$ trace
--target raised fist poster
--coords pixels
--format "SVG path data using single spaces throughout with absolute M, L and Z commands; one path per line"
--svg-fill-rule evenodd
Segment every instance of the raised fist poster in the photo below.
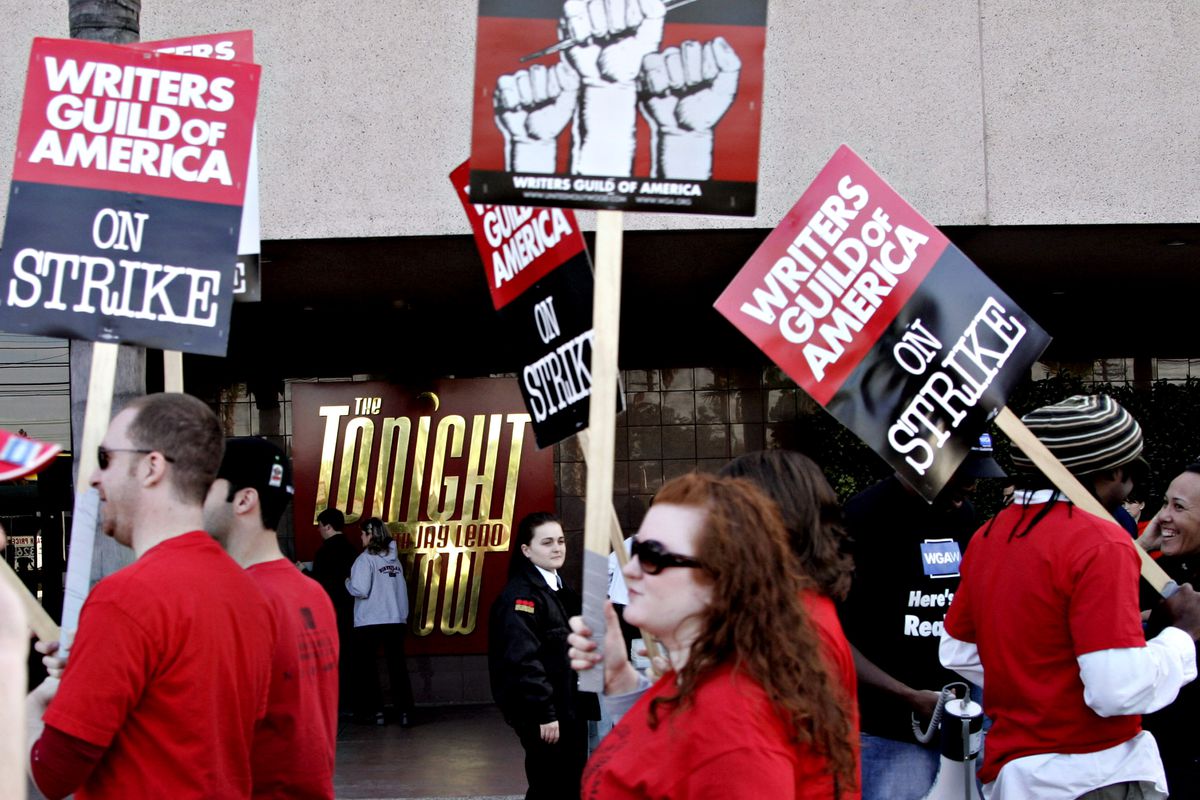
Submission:
M 0 331 L 132 344 L 209 355 L 225 355 L 232 298 L 232 287 L 261 70 L 257 65 L 140 51 L 126 47 L 78 40 L 36 39 L 31 50 L 0 264 Z
M 1009 395 L 1051 341 L 1048 335 L 953 244 L 914 209 L 846 145 L 842 146 L 718 299 L 714 306 L 827 410 L 884 458 L 905 481 L 931 502 L 959 466 L 993 414 L 1005 405 Z
M 479 0 L 470 184 L 473 201 L 481 203 L 754 216 L 756 206 L 767 4 L 761 0 Z

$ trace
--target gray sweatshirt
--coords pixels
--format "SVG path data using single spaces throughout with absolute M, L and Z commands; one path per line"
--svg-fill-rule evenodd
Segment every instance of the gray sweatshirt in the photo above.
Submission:
M 367 551 L 362 552 L 353 563 L 350 576 L 346 581 L 346 590 L 355 598 L 353 615 L 355 627 L 380 624 L 406 623 L 409 611 L 408 595 L 402 567 L 398 559 L 396 544 L 393 540 L 386 555 L 373 554 Z

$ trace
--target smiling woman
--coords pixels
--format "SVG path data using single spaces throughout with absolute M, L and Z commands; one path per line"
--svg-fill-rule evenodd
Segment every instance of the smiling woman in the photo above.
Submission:
M 1150 522 L 1137 544 L 1148 550 L 1161 549 L 1162 557 L 1157 561 L 1176 583 L 1197 585 L 1200 580 L 1200 461 L 1189 465 L 1172 480 L 1165 494 L 1163 507 Z M 1161 710 L 1143 717 L 1143 727 L 1152 733 L 1157 741 L 1171 795 L 1181 797 L 1200 797 L 1200 753 L 1195 744 L 1195 721 L 1200 712 L 1200 686 L 1193 682 L 1181 688 L 1177 700 Z M 1159 634 L 1170 622 L 1161 605 L 1152 613 L 1147 626 L 1147 638 Z

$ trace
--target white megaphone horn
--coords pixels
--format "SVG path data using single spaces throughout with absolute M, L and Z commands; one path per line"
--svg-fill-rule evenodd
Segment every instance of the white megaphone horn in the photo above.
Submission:
M 939 769 L 936 780 L 923 800 L 981 800 L 976 780 L 977 761 L 982 745 L 983 708 L 970 699 L 966 684 L 957 683 L 946 686 L 935 710 L 928 733 L 922 734 L 914 720 L 914 731 L 924 743 L 932 738 L 934 728 L 939 727 L 941 735 L 941 751 Z M 963 698 L 955 698 L 952 687 L 961 687 Z

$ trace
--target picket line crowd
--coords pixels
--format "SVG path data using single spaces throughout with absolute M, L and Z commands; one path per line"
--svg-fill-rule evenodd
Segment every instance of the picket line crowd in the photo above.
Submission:
M 1197 797 L 1200 769 L 1192 736 L 1200 598 L 1190 585 L 1200 561 L 1200 465 L 1188 465 L 1169 485 L 1162 509 L 1138 530 L 1120 507 L 1146 475 L 1141 429 L 1126 410 L 1106 396 L 1076 396 L 1026 415 L 1026 425 L 1126 528 L 1076 508 L 1018 451 L 1012 501 L 975 531 L 969 491 L 978 478 L 1003 478 L 985 437 L 932 506 L 892 477 L 853 498 L 843 511 L 817 463 L 798 453 L 771 450 L 739 457 L 716 475 L 692 473 L 666 483 L 645 516 L 618 578 L 624 603 L 608 604 L 602 643 L 582 622 L 578 595 L 561 582 L 566 540 L 558 520 L 545 512 L 526 517 L 516 531 L 509 582 L 491 609 L 489 655 L 495 699 L 525 749 L 530 798 L 922 798 L 937 780 L 938 751 L 917 741 L 912 730 L 931 717 L 946 684 L 966 678 L 980 691 L 989 722 L 978 779 L 985 799 Z M 51 676 L 27 695 L 24 760 L 38 788 L 49 798 L 333 797 L 340 643 L 331 597 L 280 552 L 275 530 L 291 496 L 291 470 L 281 450 L 262 439 L 224 439 L 208 406 L 184 394 L 159 394 L 137 399 L 112 419 L 89 482 L 101 495 L 101 530 L 134 550 L 136 562 L 101 581 L 87 597 L 68 656 L 57 642 L 37 642 Z M 366 600 L 374 575 L 400 572 L 383 523 L 363 535 L 371 562 L 341 588 Z M 616 724 L 588 757 L 587 720 L 599 717 L 595 696 L 578 691 L 577 671 L 603 670 L 604 706 Z M 1140 587 L 1138 545 L 1153 551 L 1176 585 L 1165 601 Z M 625 632 L 636 626 L 662 648 L 647 671 L 635 670 Z M 0 625 L 5 657 L 22 652 L 20 624 Z M 10 624 L 24 617 L 5 588 L 0 598 Z

